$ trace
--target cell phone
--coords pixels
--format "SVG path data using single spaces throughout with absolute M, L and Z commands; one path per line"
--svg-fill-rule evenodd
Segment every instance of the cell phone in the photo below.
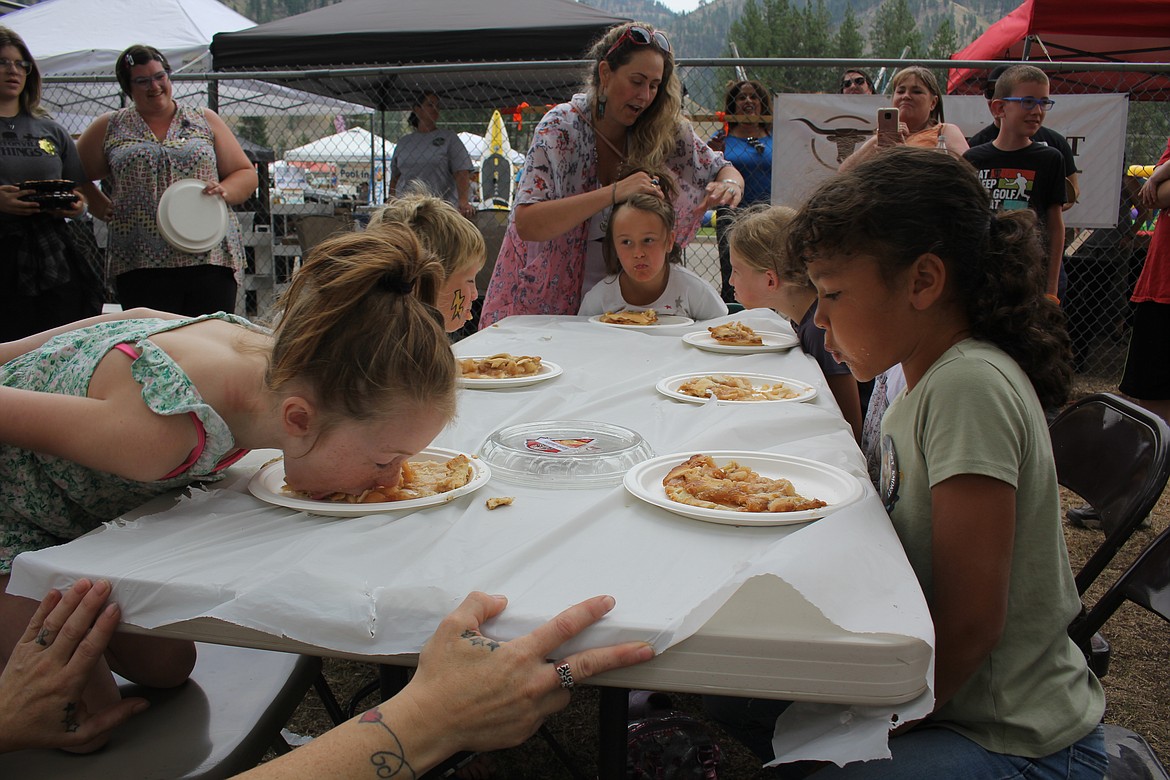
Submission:
M 877 109 L 877 142 L 879 146 L 893 145 L 898 140 L 900 116 L 899 118 L 899 108 L 891 107 Z

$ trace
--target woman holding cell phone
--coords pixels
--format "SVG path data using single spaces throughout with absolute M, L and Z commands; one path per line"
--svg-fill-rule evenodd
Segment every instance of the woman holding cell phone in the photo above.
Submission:
M 878 109 L 878 132 L 841 163 L 839 171 L 848 171 L 880 149 L 898 145 L 939 149 L 959 158 L 969 148 L 963 131 L 953 124 L 944 122 L 942 94 L 937 79 L 929 70 L 920 66 L 912 66 L 899 71 L 892 80 L 892 108 Z

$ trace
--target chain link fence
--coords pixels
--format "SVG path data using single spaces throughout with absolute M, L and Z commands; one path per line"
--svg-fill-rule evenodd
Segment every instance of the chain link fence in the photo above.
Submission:
M 510 215 L 512 196 L 534 129 L 548 106 L 566 100 L 583 80 L 586 62 L 480 63 L 245 73 L 174 73 L 175 99 L 214 108 L 227 121 L 258 168 L 261 184 L 255 196 L 236 210 L 247 239 L 248 274 L 239 309 L 250 316 L 262 316 L 312 243 L 331 230 L 358 228 L 389 195 L 390 173 L 397 144 L 414 129 L 408 121 L 411 106 L 427 91 L 440 99 L 437 127 L 457 134 L 472 163 L 470 198 L 487 243 L 490 268 Z M 1129 315 L 1128 296 L 1141 269 L 1156 215 L 1143 210 L 1135 195 L 1170 137 L 1170 65 L 1144 65 L 1030 62 L 1049 72 L 1058 106 L 1069 95 L 1127 94 L 1115 104 L 1125 114 L 1113 126 L 1108 169 L 1087 175 L 1106 145 L 1101 138 L 1086 148 L 1084 133 L 1066 133 L 1077 155 L 1082 191 L 1118 193 L 1110 219 L 1082 226 L 1069 212 L 1065 256 L 1068 284 L 1064 301 L 1079 371 L 1111 381 L 1119 377 L 1126 352 Z M 903 62 L 875 60 L 681 60 L 678 65 L 685 92 L 684 108 L 701 138 L 708 139 L 723 127 L 725 85 L 739 77 L 757 80 L 774 93 L 776 114 L 812 85 L 832 94 L 845 67 L 865 69 L 882 87 Z M 46 107 L 74 133 L 79 133 L 95 115 L 122 105 L 110 76 L 46 77 Z M 946 116 L 970 136 L 991 121 L 981 91 L 984 74 L 997 63 L 958 63 L 975 69 L 959 87 L 971 97 L 945 96 Z M 708 222 L 685 250 L 685 265 L 720 287 L 719 260 L 714 226 Z M 777 202 L 808 183 L 786 180 L 776 167 L 772 201 Z M 925 61 L 944 85 L 955 62 Z M 854 118 L 874 115 L 868 108 L 885 102 L 867 97 Z M 1058 110 L 1045 123 L 1061 133 Z M 94 227 L 101 244 L 103 226 Z

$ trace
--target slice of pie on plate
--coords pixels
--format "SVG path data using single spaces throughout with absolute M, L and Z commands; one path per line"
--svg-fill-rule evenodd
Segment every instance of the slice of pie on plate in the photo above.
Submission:
M 468 379 L 500 379 L 534 375 L 540 373 L 542 364 L 540 356 L 516 356 L 509 353 L 499 353 L 483 358 L 468 358 L 458 360 L 462 377 Z
M 815 498 L 807 498 L 797 494 L 791 482 L 782 478 L 770 479 L 732 460 L 720 467 L 710 455 L 697 454 L 669 471 L 663 480 L 663 487 L 669 500 L 697 507 L 744 512 L 793 512 L 827 507 L 826 502 Z
M 392 488 L 379 487 L 366 490 L 360 494 L 337 492 L 322 497 L 301 491 L 297 491 L 285 486 L 282 492 L 297 498 L 355 504 L 378 503 L 409 500 L 436 495 L 454 490 L 467 484 L 474 475 L 470 460 L 464 455 L 459 455 L 446 461 L 408 461 L 404 463 L 398 485 Z
M 600 322 L 611 324 L 632 325 L 653 325 L 658 323 L 657 311 L 651 309 L 639 311 L 633 311 L 625 310 L 617 312 L 607 312 L 599 317 Z
M 763 346 L 763 339 L 750 326 L 738 321 L 734 321 L 717 326 L 707 327 L 712 339 L 721 344 L 733 346 Z
M 782 383 L 755 385 L 745 377 L 735 376 L 710 375 L 692 377 L 678 386 L 677 393 L 699 398 L 705 398 L 712 396 L 719 401 L 770 401 L 792 399 L 799 395 L 798 391 Z

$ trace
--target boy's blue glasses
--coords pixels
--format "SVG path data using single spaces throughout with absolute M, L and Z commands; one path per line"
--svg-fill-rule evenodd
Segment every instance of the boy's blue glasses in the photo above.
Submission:
M 1046 112 L 1054 106 L 1055 101 L 1047 98 L 1041 99 L 1028 96 L 1023 97 L 1007 97 L 999 99 L 1008 102 L 1012 102 L 1019 103 L 1023 109 L 1029 111 L 1034 109 L 1039 106 L 1042 111 Z

